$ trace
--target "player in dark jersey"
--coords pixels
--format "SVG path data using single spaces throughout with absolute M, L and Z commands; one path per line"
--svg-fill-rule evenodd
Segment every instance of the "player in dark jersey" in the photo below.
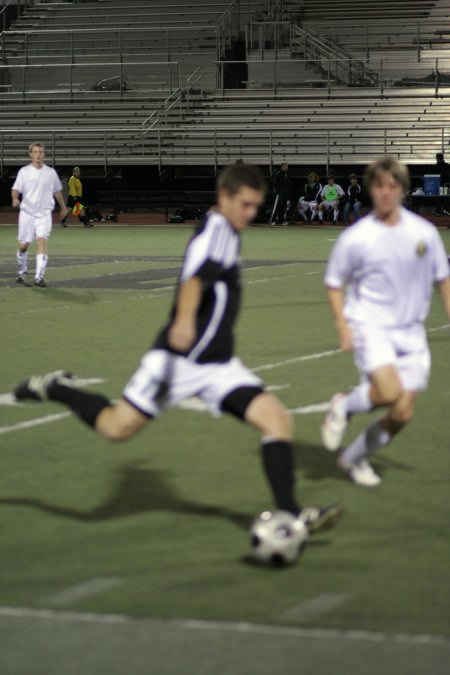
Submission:
M 61 371 L 31 378 L 17 387 L 16 399 L 52 400 L 65 404 L 82 420 L 108 439 L 122 441 L 132 436 L 150 420 L 169 407 L 176 405 L 186 398 L 197 396 L 202 399 L 212 413 L 228 412 L 259 430 L 264 468 L 272 490 L 276 507 L 293 513 L 303 520 L 310 531 L 317 530 L 335 520 L 341 510 L 338 505 L 300 508 L 294 495 L 293 426 L 292 417 L 274 395 L 265 391 L 262 382 L 234 356 L 233 332 L 240 301 L 240 232 L 252 221 L 264 200 L 265 186 L 263 177 L 257 168 L 242 164 L 227 167 L 219 176 L 217 206 L 211 210 L 188 244 L 171 314 L 150 351 L 145 354 L 138 368 L 124 389 L 123 398 L 115 405 L 101 395 L 79 390 L 71 375 Z

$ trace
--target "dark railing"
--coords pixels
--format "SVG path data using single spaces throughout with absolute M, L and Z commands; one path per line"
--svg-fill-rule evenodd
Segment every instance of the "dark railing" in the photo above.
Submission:
M 328 167 L 340 163 L 365 163 L 383 155 L 389 155 L 412 164 L 434 163 L 435 153 L 444 150 L 450 140 L 450 126 L 429 125 L 425 128 L 412 129 L 405 124 L 394 127 L 366 125 L 355 134 L 351 127 L 337 127 L 327 130 L 296 125 L 281 128 L 277 126 L 261 129 L 255 127 L 239 129 L 211 127 L 202 128 L 180 127 L 169 129 L 156 125 L 143 136 L 141 127 L 96 130 L 80 127 L 46 130 L 31 127 L 0 129 L 0 169 L 2 174 L 5 165 L 15 165 L 25 160 L 25 151 L 31 135 L 45 143 L 49 163 L 61 165 L 79 163 L 109 166 L 129 164 L 144 164 L 160 166 L 188 163 L 212 164 L 216 167 L 230 163 L 239 158 L 269 166 L 285 161 L 295 164 L 311 162 L 324 164 Z

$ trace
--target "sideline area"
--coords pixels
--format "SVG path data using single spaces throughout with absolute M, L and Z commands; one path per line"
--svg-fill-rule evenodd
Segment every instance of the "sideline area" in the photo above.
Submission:
M 441 637 L 396 635 L 354 631 L 339 631 L 237 623 L 163 620 L 150 618 L 134 619 L 118 615 L 105 615 L 25 609 L 7 612 L 8 608 L 0 608 L 0 630 L 1 640 L 0 667 L 2 675 L 121 675 L 127 673 L 134 675 L 174 675 L 190 673 L 197 675 L 257 675 L 310 675 L 332 675 L 339 663 L 339 673 L 347 675 L 388 675 L 396 673 L 447 675 L 450 656 L 450 640 Z

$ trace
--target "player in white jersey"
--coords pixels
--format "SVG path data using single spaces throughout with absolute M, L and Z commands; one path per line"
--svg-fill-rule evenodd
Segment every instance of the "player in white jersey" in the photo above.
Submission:
M 387 412 L 367 428 L 339 455 L 338 464 L 356 484 L 375 487 L 381 480 L 366 459 L 370 454 L 390 443 L 393 438 L 412 418 L 417 393 L 427 388 L 430 366 L 430 358 L 424 322 L 428 314 L 434 283 L 439 286 L 444 306 L 450 318 L 450 292 L 449 265 L 442 241 L 435 227 L 427 221 L 403 208 L 401 204 L 409 185 L 408 169 L 394 159 L 386 158 L 369 166 L 366 171 L 366 182 L 374 207 L 371 213 L 340 235 L 329 260 L 325 278 L 329 301 L 335 321 L 341 348 L 346 351 L 354 350 L 355 361 L 361 375 L 361 383 L 347 395 L 337 394 L 332 401 L 321 430 L 324 446 L 332 452 L 339 449 L 352 414 L 387 406 Z
M 31 143 L 28 149 L 31 163 L 19 170 L 11 192 L 13 208 L 20 208 L 18 228 L 18 238 L 19 244 L 17 255 L 19 269 L 16 281 L 25 285 L 27 270 L 27 252 L 30 244 L 35 238 L 37 243 L 37 249 L 35 279 L 34 284 L 39 287 L 46 287 L 44 278 L 48 260 L 48 250 L 47 241 L 50 235 L 52 226 L 52 212 L 56 199 L 60 207 L 62 218 L 68 214 L 61 191 L 62 186 L 56 171 L 44 163 L 45 151 L 42 143 Z
M 74 381 L 63 372 L 28 379 L 15 390 L 17 399 L 51 400 L 65 404 L 98 433 L 112 440 L 126 440 L 169 407 L 177 405 L 184 399 L 195 396 L 202 400 L 212 414 L 228 413 L 256 428 L 261 434 L 261 451 L 264 469 L 278 509 L 286 510 L 300 517 L 310 531 L 319 529 L 332 521 L 340 514 L 341 508 L 334 504 L 324 507 L 299 507 L 294 494 L 293 419 L 273 393 L 266 392 L 260 379 L 234 356 L 234 326 L 239 311 L 241 291 L 240 270 L 240 233 L 254 218 L 263 201 L 265 189 L 264 180 L 258 169 L 241 164 L 227 167 L 218 178 L 218 206 L 210 210 L 187 246 L 179 282 L 169 318 L 124 389 L 122 399 L 114 405 L 102 395 L 78 390 Z

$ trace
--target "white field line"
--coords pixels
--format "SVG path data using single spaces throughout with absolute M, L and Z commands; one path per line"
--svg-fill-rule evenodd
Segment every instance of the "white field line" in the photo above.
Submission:
M 69 412 L 64 412 L 46 416 L 23 422 L 12 425 L 0 427 L 0 435 L 11 432 L 26 429 L 45 424 L 58 421 L 65 418 L 70 416 L 73 413 Z
M 116 578 L 99 578 L 83 582 L 47 597 L 42 600 L 42 604 L 48 604 L 49 606 L 57 608 L 66 606 L 68 604 L 91 597 L 109 589 L 125 583 L 124 580 Z
M 450 328 L 450 323 L 436 327 L 432 328 L 428 328 L 427 331 L 429 333 L 433 333 L 437 331 L 444 330 Z
M 242 622 L 209 621 L 192 619 L 178 620 L 147 618 L 134 618 L 129 616 L 117 614 L 103 614 L 83 612 L 61 611 L 50 609 L 37 609 L 33 608 L 0 606 L 0 617 L 15 619 L 25 619 L 50 620 L 69 623 L 114 624 L 129 624 L 139 626 L 148 624 L 149 630 L 157 623 L 171 628 L 185 629 L 199 631 L 236 633 L 297 638 L 307 638 L 323 640 L 330 639 L 384 643 L 390 642 L 417 645 L 450 645 L 450 639 L 442 635 L 388 633 L 360 630 L 346 630 L 267 625 Z
M 253 372 L 258 372 L 275 369 L 275 368 L 302 362 L 321 359 L 326 357 L 335 355 L 342 352 L 338 349 L 337 349 L 312 354 L 295 357 L 285 360 L 263 365 L 253 368 Z
M 326 401 L 328 402 L 324 402 L 291 409 L 288 411 L 294 414 L 304 415 L 325 412 L 329 409 L 330 401 Z
M 279 615 L 278 619 L 282 621 L 290 621 L 294 620 L 299 621 L 309 620 L 313 617 L 320 616 L 327 613 L 351 599 L 352 596 L 348 594 L 328 593 L 322 593 L 311 599 L 307 600 Z

